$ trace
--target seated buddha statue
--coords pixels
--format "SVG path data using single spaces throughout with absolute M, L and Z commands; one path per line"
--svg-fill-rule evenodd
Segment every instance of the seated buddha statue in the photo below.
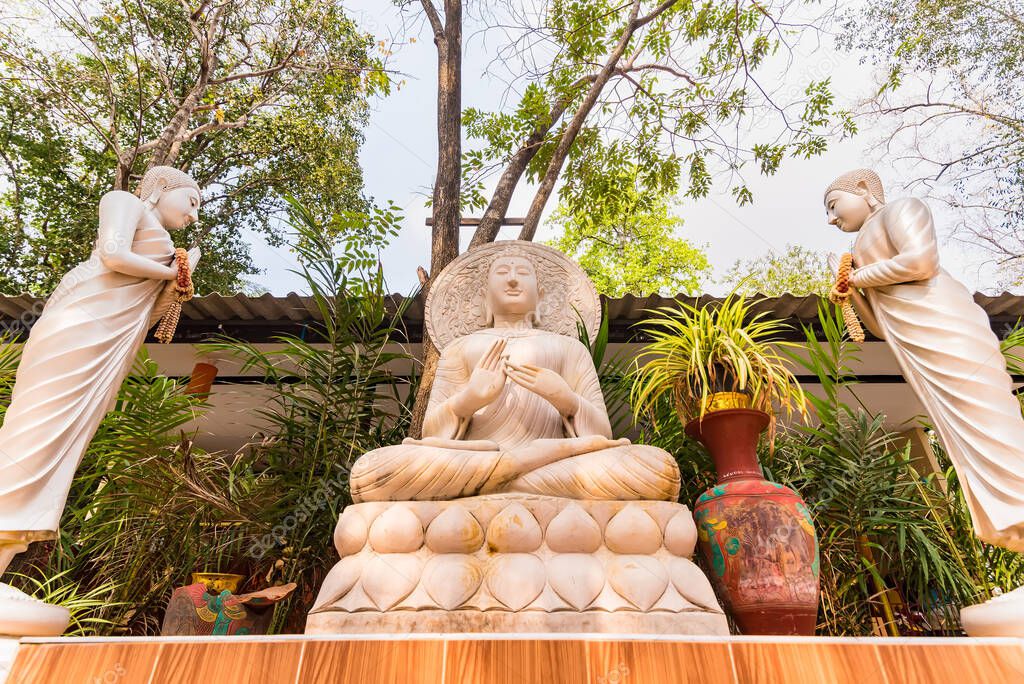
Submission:
M 581 269 L 556 250 L 529 242 L 511 241 L 494 243 L 462 255 L 435 279 L 426 306 L 426 324 L 441 353 L 423 425 L 422 437 L 372 451 L 357 459 L 351 473 L 351 492 L 354 502 L 379 501 L 445 500 L 495 493 L 522 493 L 591 500 L 677 500 L 681 478 L 675 461 L 665 450 L 614 438 L 591 353 L 578 337 L 577 322 L 582 318 L 592 336 L 600 316 L 600 302 L 589 280 Z

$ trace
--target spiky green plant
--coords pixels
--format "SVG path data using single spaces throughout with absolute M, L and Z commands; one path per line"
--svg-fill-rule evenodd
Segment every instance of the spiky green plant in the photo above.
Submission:
M 787 324 L 768 316 L 766 312 L 752 313 L 750 299 L 733 293 L 721 301 L 702 307 L 679 302 L 677 307 L 664 307 L 649 311 L 652 317 L 642 324 L 641 331 L 651 339 L 636 359 L 631 401 L 636 417 L 646 410 L 649 416 L 656 417 L 654 409 L 664 397 L 668 399 L 682 424 L 704 415 L 710 394 L 722 391 L 744 392 L 750 396 L 751 407 L 771 413 L 779 410 L 787 416 L 805 411 L 804 393 L 781 350 L 798 346 L 781 338 Z
M 405 398 L 415 396 L 415 389 L 402 393 L 407 381 L 390 372 L 391 363 L 411 361 L 400 340 L 405 339 L 401 326 L 405 302 L 396 306 L 387 293 L 380 266 L 348 247 L 336 254 L 337 244 L 320 222 L 300 205 L 290 203 L 290 223 L 300 270 L 321 319 L 299 335 L 275 336 L 272 349 L 225 337 L 205 345 L 206 349 L 232 355 L 240 361 L 243 372 L 256 371 L 273 391 L 268 402 L 257 412 L 266 426 L 251 447 L 252 467 L 259 475 L 257 490 L 250 499 L 255 533 L 243 542 L 252 572 L 273 581 L 299 583 L 299 590 L 277 609 L 273 627 L 278 630 L 302 631 L 305 615 L 326 573 L 338 559 L 331 540 L 333 528 L 344 506 L 350 503 L 349 472 L 356 458 L 378 447 L 399 442 L 407 432 L 411 408 Z
M 608 355 L 609 330 L 609 319 L 606 304 L 602 309 L 602 315 L 598 330 L 592 340 L 581 318 L 577 323 L 578 338 L 590 353 L 598 373 L 602 394 L 610 421 L 613 437 L 627 437 L 635 425 L 629 403 L 631 384 L 629 377 L 632 360 L 623 348 L 612 355 Z
M 0 334 L 0 422 L 3 418 L 9 405 L 20 357 L 21 349 L 19 345 L 14 344 L 14 336 L 9 333 Z

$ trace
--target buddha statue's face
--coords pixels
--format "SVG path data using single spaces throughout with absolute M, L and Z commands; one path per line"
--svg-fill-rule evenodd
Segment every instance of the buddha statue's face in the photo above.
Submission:
M 866 187 L 863 190 L 855 193 L 842 190 L 833 190 L 827 193 L 825 201 L 828 223 L 837 227 L 844 232 L 856 232 L 860 230 L 866 220 L 874 212 L 875 208 L 871 201 L 872 197 Z
M 493 315 L 520 315 L 524 317 L 536 311 L 539 300 L 539 288 L 535 268 L 528 259 L 517 256 L 499 256 L 491 265 L 488 273 L 487 290 L 488 303 Z
M 200 204 L 200 193 L 193 187 L 179 187 L 169 190 L 165 190 L 161 192 L 153 208 L 163 226 L 170 231 L 184 228 L 198 220 L 198 212 Z

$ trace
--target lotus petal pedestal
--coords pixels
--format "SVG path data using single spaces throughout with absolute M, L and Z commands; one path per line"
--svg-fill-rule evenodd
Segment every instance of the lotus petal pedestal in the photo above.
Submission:
M 502 494 L 439 502 L 372 502 L 348 506 L 338 522 L 334 540 L 342 559 L 328 574 L 306 623 L 306 634 L 505 632 L 728 634 L 726 619 L 703 572 L 691 560 L 697 536 L 692 514 L 684 505 L 661 501 L 585 501 L 539 496 Z

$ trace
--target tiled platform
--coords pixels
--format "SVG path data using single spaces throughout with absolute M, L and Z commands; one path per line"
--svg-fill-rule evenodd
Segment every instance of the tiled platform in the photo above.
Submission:
M 659 638 L 655 637 L 550 635 L 401 635 L 394 637 L 306 637 L 83 639 L 23 639 L 7 684 L 97 682 L 124 684 L 167 684 L 207 682 L 288 683 L 350 682 L 354 684 L 479 682 L 516 684 L 558 682 L 606 684 L 694 683 L 709 684 L 786 684 L 861 683 L 994 684 L 1024 682 L 1024 639 L 865 639 L 722 637 Z

